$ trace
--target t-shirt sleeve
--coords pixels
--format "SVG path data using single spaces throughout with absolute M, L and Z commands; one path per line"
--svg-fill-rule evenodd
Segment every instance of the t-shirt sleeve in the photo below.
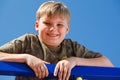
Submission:
M 88 58 L 97 58 L 102 56 L 102 54 L 98 52 L 94 52 L 90 50 L 89 50 L 85 47 L 84 46 L 77 43 L 78 42 L 73 42 L 73 47 L 75 55 L 79 57 Z
M 1 46 L 0 49 L 1 52 L 12 53 L 20 53 L 24 52 L 25 49 L 27 44 L 26 45 L 27 38 L 27 34 L 24 35 L 19 37 Z

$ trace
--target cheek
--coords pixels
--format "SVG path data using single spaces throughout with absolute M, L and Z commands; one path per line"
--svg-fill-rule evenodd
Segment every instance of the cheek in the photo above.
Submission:
M 39 24 L 39 30 L 41 31 L 47 28 L 46 27 L 44 24 L 43 24 Z
M 66 35 L 68 33 L 68 29 L 67 28 L 63 28 L 59 31 L 61 31 L 61 33 Z
M 39 30 L 39 34 L 45 35 L 44 34 L 46 33 L 48 29 L 45 27 L 40 27 Z

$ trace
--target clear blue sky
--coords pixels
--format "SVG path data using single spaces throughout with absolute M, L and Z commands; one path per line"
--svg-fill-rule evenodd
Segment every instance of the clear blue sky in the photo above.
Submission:
M 57 0 L 55 1 L 60 1 L 67 5 L 71 12 L 71 28 L 70 32 L 67 36 L 67 38 L 71 38 L 75 41 L 77 41 L 81 44 L 87 47 L 88 49 L 102 53 L 104 55 L 109 58 L 116 67 L 120 67 L 120 62 L 119 64 L 120 56 L 120 0 Z M 34 27 L 35 18 L 36 10 L 38 9 L 39 5 L 46 1 L 50 1 L 48 0 L 0 0 L 0 46 L 11 40 L 20 36 L 26 33 L 36 33 Z M 12 77 L 0 76 L 0 80 L 14 80 L 14 77 Z

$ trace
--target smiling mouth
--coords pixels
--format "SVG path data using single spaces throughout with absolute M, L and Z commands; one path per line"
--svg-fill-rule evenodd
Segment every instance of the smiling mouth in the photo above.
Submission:
M 48 34 L 48 33 L 46 34 L 50 37 L 58 37 L 60 35 L 56 34 Z

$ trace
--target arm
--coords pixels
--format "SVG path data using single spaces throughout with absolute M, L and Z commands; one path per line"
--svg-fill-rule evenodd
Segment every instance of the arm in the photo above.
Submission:
M 34 56 L 30 55 L 31 53 L 32 55 L 31 50 L 32 46 L 33 48 L 32 42 L 37 43 L 38 41 L 38 37 L 37 39 L 36 35 L 30 34 L 26 34 L 24 35 L 23 35 L 7 43 L 0 47 L 0 61 L 4 61 L 17 62 L 22 62 L 27 64 L 35 73 L 37 77 L 42 78 L 47 76 L 48 74 L 48 70 L 45 64 L 48 63 Z M 33 52 L 37 54 L 37 50 L 36 52 Z
M 88 58 L 90 59 L 86 58 L 78 58 L 72 57 L 71 60 L 72 58 L 75 62 L 77 66 L 83 65 L 86 66 L 98 66 L 109 67 L 113 67 L 113 65 L 109 59 L 104 56 L 100 56 L 102 57 L 94 58 Z
M 59 79 L 64 80 L 68 80 L 71 72 L 72 68 L 76 66 L 82 66 L 80 65 L 85 66 L 100 66 L 109 67 L 113 67 L 113 65 L 110 61 L 110 60 L 103 56 L 102 54 L 98 53 L 92 51 L 87 49 L 87 48 L 82 45 L 81 45 L 76 42 L 72 42 L 71 40 L 67 40 L 63 43 L 66 43 L 67 48 L 69 52 L 65 52 L 68 54 L 66 55 L 72 56 L 64 60 L 58 62 L 55 68 L 54 72 L 54 76 L 57 76 L 58 74 Z
M 26 54 L 9 54 L 4 52 L 0 52 L 0 61 L 4 61 L 15 62 L 21 62 L 25 63 L 26 61 Z
M 48 64 L 48 62 L 46 62 L 34 56 L 27 54 L 10 54 L 2 52 L 0 52 L 0 61 L 16 62 L 20 62 L 25 63 L 35 72 L 36 76 L 36 77 L 43 78 L 47 76 L 48 76 L 48 70 L 45 64 Z
M 98 66 L 109 67 L 113 67 L 113 64 L 109 61 L 110 60 L 105 57 L 103 55 L 102 57 L 96 58 L 86 58 L 72 57 L 68 58 L 65 60 L 63 60 L 57 63 L 56 68 L 55 66 L 54 76 L 57 76 L 58 74 L 59 80 L 68 80 L 71 72 L 72 68 L 76 66 L 82 66 L 80 65 L 87 66 Z

